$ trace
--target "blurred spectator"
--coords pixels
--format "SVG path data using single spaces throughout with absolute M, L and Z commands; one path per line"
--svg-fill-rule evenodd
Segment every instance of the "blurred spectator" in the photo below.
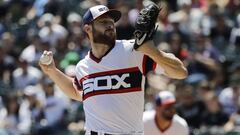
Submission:
M 212 38 L 212 43 L 215 48 L 219 49 L 219 51 L 223 52 L 226 48 L 227 46 L 228 48 L 229 43 L 228 43 L 229 41 L 232 28 L 232 26 L 226 22 L 228 21 L 227 19 L 223 14 L 219 13 L 215 16 L 215 26 L 213 26 L 210 32 L 211 40 Z
M 55 0 L 48 0 L 46 4 L 44 6 L 44 12 L 46 13 L 50 13 L 54 15 L 62 15 L 65 10 L 63 10 L 64 8 L 63 1 Z
M 154 41 L 156 45 L 158 45 L 162 42 L 164 42 L 164 38 L 167 38 L 163 36 L 163 33 L 167 32 L 168 30 L 171 26 L 169 19 L 168 21 L 169 10 L 168 12 L 169 8 L 167 4 L 167 2 L 163 1 L 162 1 L 158 3 L 158 5 L 161 9 L 161 12 L 159 13 L 158 20 L 156 23 L 156 24 L 158 27 L 157 26 L 156 36 L 154 37 Z
M 39 116 L 40 122 L 40 126 L 35 128 L 36 135 L 57 135 L 62 132 L 65 132 L 67 127 L 67 118 L 65 117 L 67 112 L 67 108 L 66 103 L 63 103 L 63 100 L 59 97 L 57 97 L 54 88 L 54 83 L 48 78 L 44 78 L 42 81 L 42 87 L 44 91 L 46 98 L 46 100 L 40 113 L 40 118 Z
M 77 52 L 80 58 L 80 59 L 84 58 L 87 54 L 89 50 L 90 46 L 90 45 L 84 34 L 84 33 L 81 28 L 82 24 L 82 17 L 75 13 L 70 13 L 68 16 L 68 29 L 69 33 L 68 42 L 68 46 L 67 46 L 69 50 Z
M 64 57 L 60 63 L 60 67 L 63 69 L 65 69 L 70 65 L 76 65 L 80 59 L 79 54 L 75 52 L 71 51 L 73 52 L 70 52 L 66 53 Z
M 234 28 L 232 29 L 230 37 L 229 45 L 225 53 L 225 54 L 227 58 L 227 60 L 228 60 L 232 62 L 237 62 L 236 59 L 239 59 L 240 55 L 239 56 L 240 46 L 240 15 L 239 13 L 236 17 L 235 22 L 236 20 L 236 24 Z
M 192 86 L 187 85 L 182 87 L 181 87 L 176 91 L 178 102 L 177 109 L 177 113 L 186 120 L 188 124 L 191 129 L 199 128 L 203 122 L 201 118 L 202 118 L 204 110 L 205 110 L 205 106 L 203 102 L 203 101 L 197 99 L 195 93 L 194 95 L 194 90 Z
M 162 91 L 156 96 L 155 103 L 155 110 L 149 111 L 144 112 L 143 118 L 144 126 L 144 134 L 149 135 L 175 135 L 177 130 L 179 135 L 189 135 L 189 131 L 188 126 L 185 120 L 176 114 L 175 105 L 176 101 L 175 97 L 171 92 L 167 91 Z
M 168 85 L 170 85 L 170 80 L 166 77 L 161 75 L 156 72 L 152 71 L 149 71 L 147 75 L 146 86 L 145 103 L 145 110 L 150 110 L 154 109 L 155 105 L 155 95 L 157 95 L 159 91 L 168 89 Z
M 20 50 L 19 46 L 16 46 L 15 43 L 14 35 L 13 34 L 9 32 L 5 32 L 1 37 L 1 45 L 3 50 L 5 54 L 12 57 L 16 59 L 19 55 L 20 51 Z
M 0 7 L 1 14 L 0 15 L 0 21 L 1 19 L 0 24 L 0 35 L 1 35 L 5 32 L 7 28 L 5 27 L 7 27 L 6 24 L 7 21 L 5 19 L 8 12 L 9 6 L 10 6 L 9 1 L 3 1 L 5 2 L 1 2 Z
M 20 58 L 18 62 L 18 65 L 19 67 L 13 71 L 13 76 L 14 88 L 20 91 L 23 91 L 24 88 L 29 85 L 35 85 L 39 82 L 42 77 L 42 73 L 39 69 L 35 67 L 30 65 L 27 61 Z
M 12 88 L 13 82 L 12 75 L 13 71 L 16 67 L 16 63 L 19 53 L 20 50 L 19 49 L 16 45 L 15 47 L 15 42 L 14 35 L 9 32 L 5 32 L 1 35 L 0 44 L 0 64 L 1 62 L 0 70 L 3 72 L 0 72 L 2 81 L 0 81 L 0 82 L 2 86 L 7 85 L 4 87 L 9 86 L 11 86 Z
M 207 93 L 205 99 L 205 103 L 207 107 L 207 109 L 204 113 L 202 119 L 203 119 L 203 123 L 200 129 L 200 131 L 203 133 L 201 134 L 212 135 L 227 135 L 229 134 L 225 132 L 224 127 L 224 126 L 227 122 L 229 118 L 229 116 L 223 111 L 216 95 L 213 91 Z
M 200 100 L 204 101 L 207 96 L 206 95 L 210 92 L 214 91 L 212 87 L 211 86 L 210 82 L 206 80 L 202 80 L 204 81 L 200 81 L 196 87 L 196 92 L 197 96 Z
M 33 5 L 32 10 L 31 8 L 32 11 L 30 12 L 34 12 L 32 13 L 34 17 L 35 15 L 38 17 L 39 17 L 44 14 L 44 8 L 47 3 L 49 0 L 36 0 Z
M 240 13 L 239 13 L 236 18 L 236 27 L 232 29 L 230 40 L 230 43 L 236 46 L 237 47 L 239 47 L 240 45 L 240 31 L 239 33 L 240 29 Z
M 200 9 L 201 5 L 198 0 L 178 0 L 178 5 L 179 3 L 180 10 L 175 13 L 181 16 L 180 27 L 180 29 L 189 35 L 194 34 L 199 34 L 200 32 L 200 22 L 203 16 L 203 11 Z
M 4 88 L 4 85 L 11 86 L 13 85 L 12 80 L 12 73 L 15 68 L 16 68 L 16 64 L 14 58 L 6 54 L 3 50 L 2 46 L 0 46 L 0 78 L 1 91 L 5 91 L 1 89 L 2 88 Z
M 239 13 L 236 18 L 236 27 L 232 29 L 230 40 L 230 44 L 232 45 L 236 45 L 234 46 L 239 47 L 240 45 L 240 13 Z
M 134 7 L 129 9 L 128 16 L 129 21 L 132 26 L 136 25 L 135 24 L 135 22 L 140 11 L 143 7 L 143 3 L 142 0 L 136 0 L 134 4 L 135 4 Z
M 170 38 L 169 44 L 170 48 L 170 52 L 172 53 L 181 60 L 184 61 L 186 58 L 187 60 L 188 55 L 188 51 L 186 47 L 187 47 L 183 42 L 180 36 L 181 35 L 176 34 L 178 33 L 173 33 Z
M 78 14 L 74 12 L 72 12 L 68 15 L 67 20 L 68 26 L 67 30 L 69 31 L 69 35 L 71 35 L 75 33 L 78 33 L 78 31 L 82 31 L 81 29 L 82 21 L 82 17 Z
M 69 50 L 77 52 L 81 60 L 82 59 L 87 55 L 87 54 L 90 48 L 89 40 L 88 42 L 85 37 L 84 37 L 82 32 L 80 30 L 79 33 L 74 33 L 74 35 L 72 35 L 69 41 L 68 46 Z
M 181 29 L 180 25 L 182 20 L 183 20 L 184 16 L 185 15 L 181 13 L 183 12 L 175 12 L 168 15 L 168 20 L 170 24 L 166 31 L 164 31 L 163 36 L 163 40 L 169 42 L 170 40 L 170 38 L 172 34 L 176 34 L 177 33 L 180 37 L 181 38 L 183 43 L 186 43 L 189 47 L 189 41 L 191 36 L 189 34 L 191 33 L 188 33 L 185 31 Z
M 134 28 L 130 22 L 129 17 L 129 7 L 128 7 L 124 5 L 124 6 L 119 7 L 119 11 L 121 11 L 122 15 L 118 23 L 116 28 L 117 34 L 117 39 L 131 39 L 133 37 L 133 33 L 135 29 Z
M 210 40 L 211 40 L 210 38 L 203 35 L 198 35 L 196 38 L 196 46 L 195 51 L 191 51 L 188 58 L 189 58 L 188 62 L 188 69 L 190 77 L 194 75 L 196 77 L 200 77 L 200 74 L 201 75 L 205 76 L 207 79 L 212 80 L 219 71 L 221 71 L 221 56 L 217 49 L 213 46 L 212 45 Z M 202 78 L 199 78 L 199 79 L 200 80 Z
M 6 115 L 3 120 L 2 122 L 1 120 L 1 125 L 3 125 L 4 129 L 7 133 L 7 134 L 14 135 L 21 135 L 19 128 L 18 129 L 19 123 L 19 103 L 18 99 L 16 95 L 8 95 L 4 100 L 4 104 L 6 109 L 6 113 L 5 113 Z
M 206 10 L 203 15 L 200 21 L 199 27 L 200 29 L 200 33 L 201 33 L 206 36 L 209 36 L 210 34 L 211 29 L 213 25 L 214 21 L 213 15 L 215 14 L 215 10 L 216 6 L 214 5 L 208 5 L 208 8 L 207 6 Z
M 179 10 L 178 9 L 178 7 L 177 0 L 168 0 L 165 2 L 167 2 L 169 6 L 169 10 L 172 12 Z
M 229 0 L 226 6 L 225 12 L 228 12 L 230 17 L 233 18 L 239 13 L 240 5 L 239 1 L 231 0 Z
M 30 37 L 31 39 L 30 43 L 31 42 L 26 48 L 25 47 L 21 53 L 20 58 L 27 61 L 28 63 L 36 66 L 38 63 L 38 61 L 43 51 L 43 48 L 45 47 L 42 47 L 41 40 L 39 36 L 37 35 L 33 35 Z M 29 57 L 30 56 L 32 57 Z
M 30 86 L 26 86 L 24 90 L 24 98 L 22 102 L 21 103 L 19 111 L 19 127 L 20 131 L 24 134 L 32 134 L 31 131 L 34 124 L 35 126 L 38 124 L 39 124 L 38 118 L 40 114 L 40 112 L 42 108 L 42 101 L 40 101 L 40 96 L 39 96 L 41 92 L 37 88 L 37 86 L 33 86 L 29 85 Z
M 6 116 L 6 110 L 4 106 L 2 97 L 0 95 L 0 134 L 3 135 L 7 135 L 7 134 L 4 127 L 4 122 L 3 122 Z
M 72 64 L 68 65 L 64 70 L 64 73 L 69 76 L 72 77 L 74 77 L 76 75 L 75 71 L 76 65 L 70 65 Z
M 84 116 L 83 104 L 78 102 L 79 101 L 71 100 L 71 106 L 69 108 L 69 113 L 68 118 L 70 121 L 69 126 L 68 124 L 68 128 L 74 135 L 74 133 L 77 134 L 82 133 L 84 134 L 85 114 Z
M 209 128 L 214 126 L 223 127 L 227 122 L 229 118 L 228 114 L 223 111 L 221 106 L 218 100 L 218 98 L 214 92 L 208 92 L 205 97 L 205 100 L 204 100 L 206 107 L 206 109 L 204 113 L 202 118 L 203 120 L 203 126 L 209 127 Z
M 230 115 L 233 113 L 237 112 L 238 108 L 238 102 L 240 95 L 240 67 L 238 63 L 236 66 L 233 66 L 232 72 L 229 78 L 229 87 L 223 89 L 219 96 L 219 100 L 221 104 L 223 107 L 223 111 Z
M 42 41 L 49 42 L 51 46 L 52 47 L 56 47 L 58 45 L 58 41 L 61 40 L 61 41 L 65 39 L 67 37 L 68 33 L 68 31 L 61 25 L 56 22 L 56 19 L 54 15 L 50 13 L 45 13 L 40 19 L 40 23 L 43 23 L 43 25 L 39 32 L 39 35 L 42 40 Z
M 238 99 L 238 106 L 237 111 L 231 114 L 228 122 L 225 124 L 224 129 L 229 132 L 234 131 L 232 132 L 236 131 L 234 132 L 240 131 L 240 102 L 239 102 L 240 100 Z
M 80 133 L 81 135 L 82 131 L 84 134 L 84 126 L 85 116 L 83 108 L 83 104 L 78 102 L 79 101 L 74 100 L 70 100 L 70 106 L 68 108 L 68 113 L 69 111 L 68 118 L 70 122 L 68 125 L 68 130 L 71 131 L 74 135 L 74 133 L 76 134 Z M 77 66 L 73 65 L 69 65 L 65 68 L 64 73 L 67 75 L 71 77 L 74 77 L 75 75 L 75 67 Z

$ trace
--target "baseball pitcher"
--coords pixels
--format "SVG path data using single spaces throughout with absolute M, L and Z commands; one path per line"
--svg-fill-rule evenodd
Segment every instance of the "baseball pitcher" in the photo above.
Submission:
M 155 70 L 171 78 L 182 79 L 187 76 L 187 71 L 182 62 L 172 54 L 159 51 L 155 46 L 152 40 L 156 29 L 155 23 L 160 10 L 158 6 L 154 4 L 150 4 L 150 5 L 141 10 L 135 25 L 136 29 L 134 33 L 135 39 L 133 40 L 116 40 L 116 32 L 115 23 L 120 19 L 121 15 L 120 11 L 112 9 L 111 10 L 103 5 L 99 5 L 89 8 L 83 16 L 83 30 L 86 33 L 91 44 L 91 48 L 86 57 L 79 62 L 76 67 L 76 75 L 74 79 L 67 76 L 58 69 L 56 68 L 51 51 L 46 51 L 43 53 L 43 57 L 50 57 L 50 64 L 46 64 L 39 62 L 42 69 L 62 90 L 67 95 L 71 98 L 83 102 L 86 119 L 85 127 L 86 129 L 86 135 L 143 135 L 143 124 L 142 119 L 144 103 L 144 87 L 145 75 L 151 70 Z

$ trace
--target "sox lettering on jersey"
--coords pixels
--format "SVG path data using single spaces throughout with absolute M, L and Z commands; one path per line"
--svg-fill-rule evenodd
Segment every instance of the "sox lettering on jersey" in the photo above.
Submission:
M 83 100 L 93 96 L 105 94 L 114 94 L 127 93 L 132 92 L 141 91 L 142 74 L 141 73 L 137 67 L 132 67 L 134 68 L 129 68 L 116 70 L 101 72 L 96 73 L 92 74 L 82 77 L 79 81 L 79 83 L 83 90 Z
M 83 86 L 84 94 L 86 94 L 93 91 L 104 90 L 110 90 L 119 89 L 122 85 L 124 88 L 128 88 L 131 87 L 131 84 L 124 81 L 126 78 L 130 76 L 129 72 L 124 74 L 120 75 L 122 76 L 116 75 L 110 75 L 97 77 L 88 79 L 83 81 Z M 106 82 L 105 85 L 100 85 L 100 82 Z M 115 85 L 113 82 L 114 80 L 118 82 Z

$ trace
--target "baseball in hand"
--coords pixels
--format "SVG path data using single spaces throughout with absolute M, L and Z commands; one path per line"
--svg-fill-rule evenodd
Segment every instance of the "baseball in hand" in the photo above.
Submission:
M 46 65 L 48 65 L 52 63 L 52 57 L 48 55 L 43 54 L 40 59 L 40 63 Z

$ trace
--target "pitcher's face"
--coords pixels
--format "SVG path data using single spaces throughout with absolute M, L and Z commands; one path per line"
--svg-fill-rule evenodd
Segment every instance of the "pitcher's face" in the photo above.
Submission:
M 116 29 L 114 24 L 114 20 L 107 16 L 104 16 L 100 18 L 95 20 L 92 24 L 92 28 L 93 42 L 98 43 L 107 44 L 105 45 L 113 46 L 115 44 L 116 36 Z

